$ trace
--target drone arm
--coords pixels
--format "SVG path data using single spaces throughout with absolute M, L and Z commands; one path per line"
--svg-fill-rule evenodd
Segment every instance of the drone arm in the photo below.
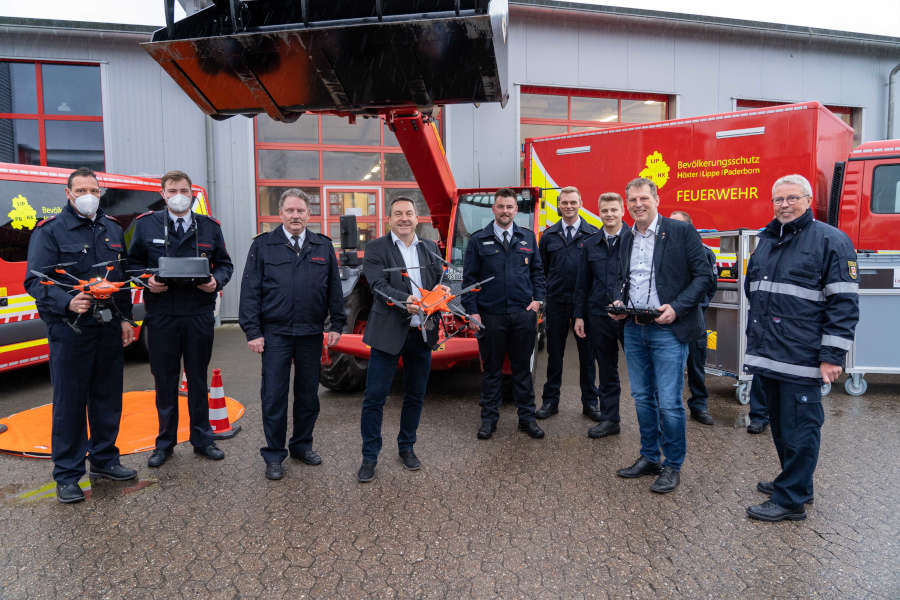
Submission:
M 389 275 L 384 269 L 395 267 L 389 262 L 390 249 L 379 246 L 368 246 L 363 262 L 363 273 L 369 283 L 371 291 L 385 303 L 391 302 L 395 304 L 399 310 L 405 311 L 406 299 L 410 296 L 410 291 L 397 288 L 391 285 Z
M 40 271 L 45 266 L 59 263 L 61 258 L 59 247 L 54 236 L 43 227 L 36 227 L 32 235 L 29 246 L 27 271 L 24 285 L 27 292 L 37 300 L 40 310 L 45 313 L 53 314 L 66 319 L 72 314 L 67 309 L 72 296 L 61 285 L 42 285 L 42 281 L 50 281 L 56 284 L 60 283 L 48 274 Z

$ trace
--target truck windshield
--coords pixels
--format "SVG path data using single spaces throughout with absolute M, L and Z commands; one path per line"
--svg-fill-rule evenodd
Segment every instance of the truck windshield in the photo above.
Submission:
M 460 195 L 453 232 L 451 256 L 451 263 L 461 274 L 466 248 L 471 234 L 485 227 L 494 220 L 491 208 L 493 204 L 493 193 L 475 193 Z M 517 192 L 518 212 L 514 220 L 515 224 L 526 229 L 533 230 L 535 202 L 529 189 Z

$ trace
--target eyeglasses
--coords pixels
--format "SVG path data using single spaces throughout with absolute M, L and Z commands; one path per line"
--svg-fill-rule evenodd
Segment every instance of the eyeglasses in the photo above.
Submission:
M 774 197 L 772 200 L 774 205 L 784 204 L 793 205 L 800 201 L 800 199 L 810 196 L 807 194 L 798 196 L 796 195 L 791 195 L 784 197 Z

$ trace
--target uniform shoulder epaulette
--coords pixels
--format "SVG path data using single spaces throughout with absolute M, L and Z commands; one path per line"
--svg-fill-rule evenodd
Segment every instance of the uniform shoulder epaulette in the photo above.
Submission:
M 140 219 L 149 215 L 152 215 L 154 211 L 147 211 L 134 218 L 136 219 Z
M 46 217 L 40 221 L 36 224 L 36 227 L 41 227 L 47 223 L 55 219 L 56 219 L 57 215 L 53 215 Z
M 214 222 L 221 227 L 221 222 L 217 219 L 209 215 L 196 214 L 200 217 L 205 217 L 210 220 Z
M 267 232 L 263 231 L 255 235 L 252 239 L 254 239 L 254 240 L 263 236 L 270 232 Z
M 109 219 L 118 224 L 120 224 L 119 220 L 115 217 L 111 215 L 104 213 L 104 216 L 108 219 Z
M 328 241 L 328 242 L 333 243 L 333 242 L 332 238 L 324 234 L 320 233 L 314 232 L 317 235 L 323 238 Z

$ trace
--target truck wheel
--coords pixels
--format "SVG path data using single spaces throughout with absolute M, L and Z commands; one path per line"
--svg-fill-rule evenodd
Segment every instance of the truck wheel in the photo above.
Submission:
M 328 389 L 338 392 L 354 392 L 363 389 L 366 376 L 367 362 L 347 354 L 336 352 L 331 352 L 331 364 L 321 366 L 320 377 L 320 383 Z M 357 322 L 363 323 L 367 318 L 371 305 L 371 301 L 363 289 L 363 285 L 358 285 L 345 300 L 345 310 L 347 317 L 347 323 L 344 328 L 344 333 L 362 333 L 363 327 L 357 328 Z
M 844 388 L 847 394 L 853 396 L 860 396 L 866 393 L 867 387 L 867 382 L 861 374 L 853 373 L 845 380 Z

